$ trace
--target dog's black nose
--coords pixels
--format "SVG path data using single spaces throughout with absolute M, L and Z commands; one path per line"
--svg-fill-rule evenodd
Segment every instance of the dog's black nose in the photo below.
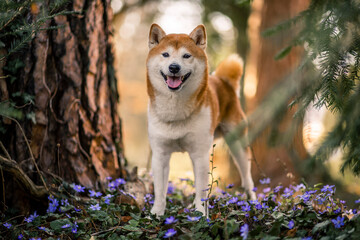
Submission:
M 175 74 L 179 72 L 181 68 L 180 65 L 179 65 L 175 63 L 174 63 L 169 66 L 169 70 L 170 72 Z

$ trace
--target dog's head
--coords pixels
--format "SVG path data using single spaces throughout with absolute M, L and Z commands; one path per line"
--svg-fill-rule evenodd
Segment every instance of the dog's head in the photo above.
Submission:
M 202 25 L 197 26 L 189 35 L 185 34 L 166 34 L 159 25 L 153 24 L 151 27 L 149 37 L 149 53 L 147 61 L 148 87 L 153 88 L 160 92 L 178 92 L 187 89 L 187 91 L 192 92 L 197 89 L 207 74 L 207 59 L 205 51 L 206 47 L 206 36 L 205 27 Z

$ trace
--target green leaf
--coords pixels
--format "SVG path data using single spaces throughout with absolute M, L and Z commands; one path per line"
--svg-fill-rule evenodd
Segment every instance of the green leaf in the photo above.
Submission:
M 290 52 L 292 48 L 292 46 L 287 46 L 289 47 L 286 47 L 281 50 L 279 50 L 281 51 L 277 53 L 274 58 L 275 60 L 279 60 L 287 56 Z
M 58 231 L 62 231 L 63 229 L 62 227 L 67 224 L 71 224 L 70 220 L 68 219 L 57 219 L 59 220 L 52 221 L 50 224 L 50 226 L 53 230 Z
M 325 229 L 331 222 L 330 220 L 326 220 L 326 221 L 318 223 L 319 224 L 316 224 L 312 230 L 312 233 L 316 233 L 317 232 Z
M 141 229 L 140 228 L 129 225 L 126 225 L 122 227 L 122 229 L 133 232 L 136 231 L 141 231 Z

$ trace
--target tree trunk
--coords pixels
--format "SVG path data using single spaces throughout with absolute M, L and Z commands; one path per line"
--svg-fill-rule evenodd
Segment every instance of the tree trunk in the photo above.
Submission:
M 23 111 L 29 117 L 21 121 L 21 125 L 30 143 L 31 151 L 39 168 L 48 184 L 52 183 L 52 177 L 58 176 L 71 183 L 75 182 L 89 188 L 101 188 L 105 183 L 107 177 L 124 177 L 121 123 L 117 113 L 118 95 L 113 63 L 111 26 L 112 12 L 110 5 L 110 0 L 76 0 L 69 4 L 68 10 L 80 12 L 82 14 L 60 15 L 46 22 L 44 27 L 60 27 L 54 30 L 44 30 L 38 32 L 28 48 L 23 54 L 22 60 L 25 65 L 15 85 L 7 81 L 9 97 L 15 92 L 34 95 L 33 106 L 24 106 Z M 41 186 L 41 180 L 30 155 L 20 128 L 13 121 L 5 134 L 0 137 L 12 159 L 16 160 L 22 168 L 35 183 Z M 7 201 L 15 200 L 16 191 L 12 192 L 10 188 L 15 186 L 11 179 L 5 178 L 5 184 Z M 28 119 L 34 116 L 35 123 Z
M 250 30 L 255 31 L 249 33 L 251 46 L 251 50 L 248 59 L 246 73 L 257 79 L 256 93 L 255 97 L 248 100 L 248 108 L 249 112 L 253 111 L 256 107 L 273 88 L 287 75 L 297 67 L 302 53 L 302 47 L 294 48 L 289 55 L 280 60 L 276 61 L 274 57 L 280 50 L 286 47 L 291 35 L 289 31 L 280 32 L 270 37 L 261 37 L 261 33 L 268 28 L 297 15 L 308 6 L 309 1 L 297 0 L 286 1 L 276 0 L 255 0 L 252 14 L 249 20 Z M 293 161 L 294 157 L 291 153 L 296 153 L 299 158 L 303 158 L 307 155 L 302 142 L 301 125 L 296 131 L 293 141 L 287 145 L 269 147 L 269 138 L 272 134 L 270 126 L 260 137 L 258 137 L 253 144 L 254 154 L 262 171 L 268 176 L 272 177 L 275 184 L 287 182 L 286 177 L 288 172 L 296 174 L 296 168 Z M 284 134 L 285 130 L 293 123 L 293 117 L 294 109 L 286 113 L 279 126 L 279 135 Z M 260 173 L 262 172 L 256 170 L 255 178 L 261 178 Z M 250 24 L 257 24 L 260 19 L 258 28 Z M 253 168 L 258 169 L 255 165 Z

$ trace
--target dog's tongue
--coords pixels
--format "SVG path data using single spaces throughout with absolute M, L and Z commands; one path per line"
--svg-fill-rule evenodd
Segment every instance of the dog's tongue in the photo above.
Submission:
M 182 77 L 168 76 L 167 79 L 167 83 L 169 87 L 173 88 L 177 88 L 182 83 L 181 78 Z

